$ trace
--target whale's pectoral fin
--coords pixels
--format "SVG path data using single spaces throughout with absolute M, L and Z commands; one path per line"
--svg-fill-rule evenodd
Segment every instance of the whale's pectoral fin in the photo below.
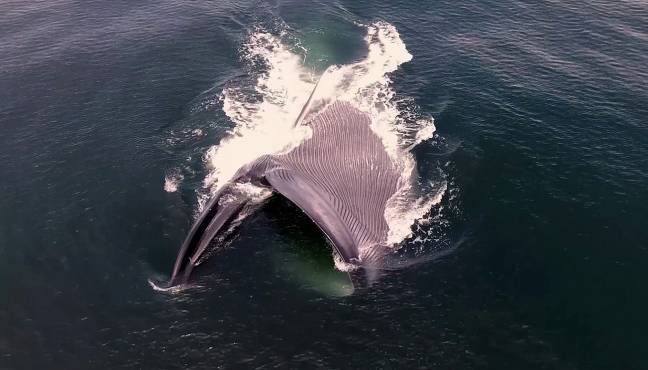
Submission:
M 347 223 L 342 216 L 344 212 L 341 205 L 331 199 L 314 183 L 291 171 L 283 169 L 274 169 L 265 174 L 265 179 L 275 190 L 298 206 L 324 233 L 332 243 L 337 252 L 346 263 L 356 263 L 358 259 L 356 244 Z
M 236 190 L 233 185 L 229 184 L 210 199 L 197 221 L 193 225 L 182 246 L 176 260 L 171 278 L 169 282 L 169 286 L 177 285 L 185 282 L 195 267 L 201 262 L 201 258 L 209 246 L 212 240 L 218 233 L 226 229 L 229 225 L 249 202 L 248 196 L 241 192 Z

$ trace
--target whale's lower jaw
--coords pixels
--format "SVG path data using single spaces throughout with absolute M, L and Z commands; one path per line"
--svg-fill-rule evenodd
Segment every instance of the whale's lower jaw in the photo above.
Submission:
M 312 128 L 312 136 L 286 154 L 266 155 L 243 167 L 232 180 L 211 199 L 190 231 L 179 252 L 170 282 L 171 286 L 186 282 L 193 269 L 198 263 L 214 237 L 228 229 L 229 225 L 250 202 L 247 195 L 237 190 L 237 183 L 250 182 L 269 187 L 294 203 L 317 225 L 332 243 L 336 251 L 345 262 L 366 267 L 367 271 L 377 269 L 384 255 L 388 229 L 384 215 L 389 199 L 396 193 L 400 177 L 398 169 L 386 151 L 381 139 L 370 128 L 370 117 L 346 102 L 338 101 L 325 107 L 323 111 L 309 115 L 310 119 L 306 124 Z

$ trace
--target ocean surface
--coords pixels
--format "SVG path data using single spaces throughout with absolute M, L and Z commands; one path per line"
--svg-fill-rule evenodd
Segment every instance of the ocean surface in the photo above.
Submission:
M 636 0 L 496 1 L 120 1 L 15 1 L 0 3 L 0 369 L 416 368 L 460 369 L 648 369 L 648 3 Z M 260 155 L 283 150 L 305 138 L 292 124 L 318 79 L 331 71 L 348 74 L 346 90 L 330 92 L 372 115 L 373 127 L 412 186 L 385 214 L 393 244 L 388 266 L 373 287 L 353 289 L 321 231 L 295 206 L 279 196 L 265 197 L 259 210 L 247 216 L 229 240 L 216 244 L 187 289 L 161 293 L 148 283 L 168 279 L 178 248 L 205 201 L 243 164 Z

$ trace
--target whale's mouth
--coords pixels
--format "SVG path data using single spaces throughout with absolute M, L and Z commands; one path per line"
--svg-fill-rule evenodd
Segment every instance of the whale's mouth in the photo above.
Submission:
M 230 232 L 273 191 L 283 195 L 301 208 L 331 241 L 338 257 L 336 265 L 349 270 L 358 265 L 380 270 L 380 255 L 406 240 L 426 240 L 424 236 L 412 237 L 413 225 L 423 225 L 433 206 L 439 203 L 446 188 L 444 175 L 433 185 L 418 183 L 415 159 L 409 150 L 434 134 L 433 118 L 414 114 L 415 109 L 403 110 L 403 102 L 391 87 L 390 74 L 412 58 L 394 27 L 382 21 L 366 26 L 367 58 L 352 64 L 331 66 L 321 73 L 308 69 L 303 62 L 304 56 L 296 53 L 278 37 L 261 30 L 253 32 L 243 49 L 243 58 L 265 68 L 258 78 L 256 86 L 248 90 L 234 84 L 225 88 L 221 96 L 224 111 L 235 125 L 230 135 L 208 150 L 205 156 L 210 171 L 205 181 L 205 191 L 199 200 L 200 213 L 183 244 L 174 266 L 170 285 L 185 284 L 194 268 L 209 256 L 210 244 Z M 318 160 L 341 154 L 341 148 L 330 148 L 343 141 L 346 160 Z M 239 189 L 246 186 L 264 194 L 260 196 Z M 328 180 L 332 178 L 349 180 L 342 186 Z M 342 173 L 332 168 L 346 168 L 350 164 L 349 171 Z M 377 183 L 382 187 L 378 192 L 374 188 Z M 249 99 L 253 94 L 261 100 Z
M 434 136 L 435 130 L 433 118 L 422 114 L 412 100 L 398 94 L 393 87 L 391 75 L 412 59 L 396 28 L 387 22 L 378 21 L 367 25 L 357 25 L 367 31 L 365 37 L 366 53 L 364 57 L 349 64 L 333 65 L 324 70 L 312 68 L 308 62 L 314 52 L 286 27 L 278 24 L 279 34 L 255 27 L 241 47 L 241 57 L 249 66 L 256 79 L 234 80 L 224 88 L 220 97 L 225 113 L 235 126 L 230 135 L 208 150 L 205 159 L 209 173 L 205 180 L 205 190 L 199 201 L 204 203 L 233 177 L 239 168 L 263 155 L 285 153 L 295 148 L 311 136 L 308 127 L 301 124 L 333 102 L 343 100 L 371 116 L 371 130 L 382 140 L 388 154 L 398 163 L 401 177 L 400 189 L 389 204 L 384 214 L 389 226 L 389 244 L 396 244 L 411 236 L 413 224 L 418 220 L 429 218 L 429 210 L 439 201 L 437 195 L 446 192 L 441 185 L 447 179 L 438 175 L 442 170 L 436 169 L 425 177 L 435 178 L 434 184 L 418 182 L 416 163 L 410 149 Z
M 388 225 L 383 215 L 389 201 L 398 190 L 400 175 L 397 166 L 387 152 L 381 140 L 370 128 L 371 120 L 368 114 L 360 111 L 347 102 L 338 101 L 330 104 L 306 122 L 312 130 L 312 136 L 288 153 L 263 156 L 241 168 L 233 179 L 219 190 L 205 206 L 202 213 L 190 230 L 179 252 L 169 286 L 187 282 L 194 268 L 202 262 L 213 239 L 223 236 L 236 225 L 240 215 L 256 205 L 248 192 L 240 190 L 247 184 L 269 188 L 285 197 L 302 210 L 319 228 L 330 241 L 334 249 L 344 262 L 373 270 L 379 266 L 387 243 Z

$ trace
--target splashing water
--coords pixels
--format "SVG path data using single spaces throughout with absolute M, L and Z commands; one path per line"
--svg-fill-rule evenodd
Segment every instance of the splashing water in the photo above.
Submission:
M 316 98 L 324 100 L 346 100 L 372 117 L 372 129 L 382 140 L 389 154 L 402 172 L 398 191 L 390 200 L 384 216 L 389 226 L 388 244 L 397 244 L 412 234 L 412 225 L 429 211 L 433 205 L 439 202 L 446 189 L 445 185 L 436 187 L 436 192 L 423 196 L 418 188 L 414 156 L 408 151 L 419 143 L 431 138 L 435 131 L 432 117 L 411 119 L 409 112 L 399 109 L 403 100 L 398 101 L 389 75 L 412 58 L 395 27 L 385 22 L 378 22 L 367 26 L 367 35 L 365 39 L 368 49 L 367 57 L 356 63 L 329 67 L 318 80 L 317 71 L 309 70 L 303 63 L 304 57 L 282 40 L 286 32 L 277 36 L 259 29 L 252 33 L 242 49 L 242 59 L 252 66 L 261 65 L 263 71 L 258 77 L 254 86 L 232 86 L 224 89 L 221 96 L 224 111 L 235 125 L 227 137 L 207 151 L 205 158 L 209 173 L 204 182 L 204 187 L 214 193 L 228 181 L 240 167 L 265 154 L 288 152 L 309 137 L 311 133 L 309 126 L 294 124 L 319 79 Z M 264 199 L 270 194 L 250 189 L 251 194 L 263 194 L 257 199 Z M 201 206 L 206 200 L 206 194 L 200 201 Z
M 179 169 L 175 168 L 170 170 L 165 177 L 164 190 L 170 193 L 177 191 L 180 184 L 184 178 Z
M 257 31 L 251 35 L 243 50 L 243 58 L 250 63 L 260 60 L 268 69 L 259 77 L 253 91 L 261 97 L 261 101 L 250 101 L 248 97 L 249 93 L 244 87 L 231 87 L 224 90 L 221 95 L 224 113 L 236 124 L 229 137 L 224 139 L 217 145 L 210 148 L 206 155 L 206 162 L 211 171 L 205 180 L 205 186 L 215 191 L 225 184 L 239 168 L 264 154 L 287 152 L 305 139 L 310 135 L 310 130 L 307 126 L 294 127 L 294 123 L 315 85 L 315 75 L 302 66 L 302 57 L 294 53 L 275 36 L 263 31 Z

